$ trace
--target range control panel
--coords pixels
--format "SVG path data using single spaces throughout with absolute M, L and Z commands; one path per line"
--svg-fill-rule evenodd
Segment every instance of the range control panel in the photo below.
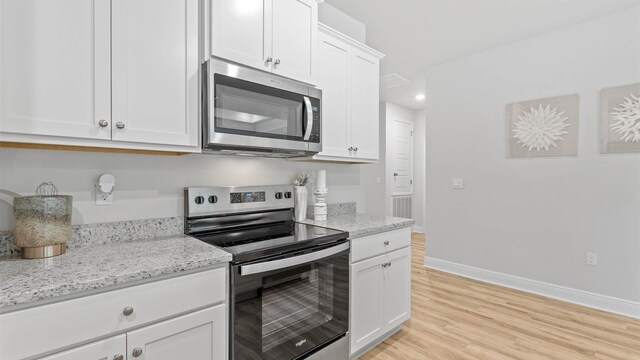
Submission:
M 236 213 L 251 210 L 265 210 L 283 208 L 294 208 L 293 195 L 293 185 L 269 185 L 267 186 L 223 187 L 191 187 L 185 188 L 185 213 L 188 217 Z

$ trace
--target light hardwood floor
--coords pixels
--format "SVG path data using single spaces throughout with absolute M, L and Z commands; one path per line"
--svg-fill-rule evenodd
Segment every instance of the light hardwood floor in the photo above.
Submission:
M 570 360 L 593 359 L 609 359 L 640 360 L 640 321 L 555 300 L 424 268 L 424 235 L 414 234 L 412 238 L 412 317 L 398 333 L 360 358 L 366 360 L 435 359 L 449 360 L 460 359 L 555 359 Z

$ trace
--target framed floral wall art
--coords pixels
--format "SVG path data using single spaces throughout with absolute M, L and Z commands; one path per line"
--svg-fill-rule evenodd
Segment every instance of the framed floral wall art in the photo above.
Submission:
M 606 88 L 601 90 L 600 95 L 600 148 L 602 153 L 625 153 L 640 152 L 640 83 L 636 84 Z
M 578 154 L 579 95 L 573 94 L 519 102 L 506 105 L 507 155 L 512 158 L 554 156 L 572 156 Z

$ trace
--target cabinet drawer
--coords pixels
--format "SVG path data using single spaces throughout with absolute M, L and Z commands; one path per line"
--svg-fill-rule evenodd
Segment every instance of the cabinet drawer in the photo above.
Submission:
M 20 359 L 52 351 L 64 347 L 112 334 L 124 332 L 128 329 L 224 301 L 226 294 L 226 268 L 220 268 L 126 288 L 64 301 L 0 315 L 0 359 L 7 360 Z M 132 315 L 126 316 L 122 313 L 125 307 L 131 307 L 133 311 Z
M 399 229 L 354 239 L 351 240 L 351 263 L 399 249 L 409 246 L 411 242 L 411 227 Z

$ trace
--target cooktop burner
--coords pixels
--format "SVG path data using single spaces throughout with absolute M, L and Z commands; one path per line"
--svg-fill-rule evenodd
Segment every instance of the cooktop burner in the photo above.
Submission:
M 205 242 L 223 248 L 232 254 L 234 263 L 244 262 L 282 254 L 346 239 L 348 234 L 340 231 L 291 221 L 292 222 L 279 223 L 223 231 L 217 231 L 191 235 Z
M 293 221 L 293 201 L 290 195 L 292 190 L 290 186 L 263 186 L 261 187 L 224 188 L 187 188 L 185 192 L 186 212 L 185 233 L 208 243 L 222 248 L 233 255 L 233 263 L 241 263 L 315 247 L 347 239 L 349 233 L 332 229 L 300 223 Z

